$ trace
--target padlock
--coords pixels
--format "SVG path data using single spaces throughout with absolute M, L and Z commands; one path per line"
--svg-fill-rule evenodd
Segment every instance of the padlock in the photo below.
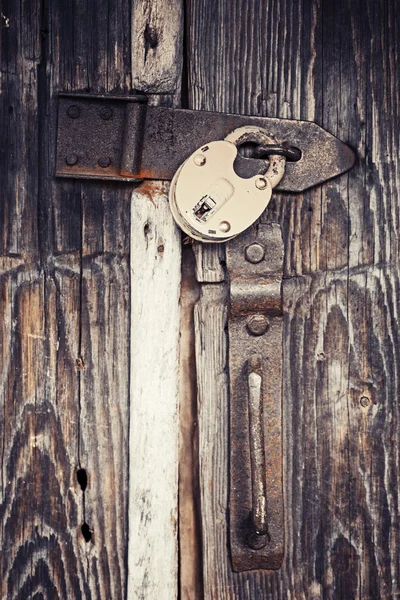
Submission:
M 177 223 L 188 235 L 197 240 L 207 242 L 224 242 L 238 235 L 252 225 L 261 215 L 268 205 L 272 195 L 272 190 L 280 181 L 284 174 L 286 158 L 280 155 L 271 155 L 265 163 L 265 172 L 259 173 L 247 178 L 242 177 L 237 174 L 234 167 L 235 160 L 238 154 L 238 147 L 245 142 L 251 142 L 259 144 L 276 144 L 277 142 L 262 129 L 257 127 L 247 126 L 235 130 L 223 140 L 211 142 L 196 150 L 181 166 L 172 179 L 169 196 L 171 211 Z

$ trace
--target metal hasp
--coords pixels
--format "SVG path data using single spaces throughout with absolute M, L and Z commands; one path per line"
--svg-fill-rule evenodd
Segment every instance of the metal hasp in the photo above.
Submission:
M 282 437 L 282 402 L 283 314 L 281 289 L 283 272 L 283 242 L 279 223 L 253 225 L 244 233 L 227 243 L 227 266 L 230 282 L 229 343 L 230 414 L 230 539 L 233 569 L 237 571 L 256 569 L 279 569 L 284 555 L 284 529 Z
M 151 106 L 147 106 L 147 96 L 98 96 L 79 94 L 60 94 L 58 106 L 57 150 L 56 175 L 62 177 L 139 181 L 145 179 L 170 180 L 183 162 L 198 148 L 212 141 L 222 140 L 235 129 L 244 126 L 255 126 L 263 128 L 281 144 L 288 144 L 300 150 L 301 158 L 296 162 L 287 162 L 285 176 L 276 189 L 284 191 L 299 192 L 321 183 L 350 169 L 354 162 L 354 155 L 351 149 L 331 134 L 312 122 L 237 115 Z M 239 155 L 235 167 L 240 177 L 251 177 L 265 171 L 265 161 L 260 158 L 245 158 Z

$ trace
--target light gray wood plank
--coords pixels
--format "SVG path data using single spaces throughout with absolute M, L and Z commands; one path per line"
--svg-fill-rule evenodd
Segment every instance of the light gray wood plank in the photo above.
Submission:
M 149 94 L 173 94 L 180 90 L 182 65 L 183 15 L 183 3 L 178 0 L 138 0 L 132 2 L 132 47 L 133 87 Z
M 128 573 L 128 598 L 161 599 L 170 600 L 177 597 L 178 547 L 177 529 L 178 503 L 178 407 L 179 391 L 178 370 L 180 266 L 180 235 L 169 208 L 166 183 L 149 182 L 142 185 L 132 196 L 131 254 L 131 400 L 130 423 L 130 475 Z

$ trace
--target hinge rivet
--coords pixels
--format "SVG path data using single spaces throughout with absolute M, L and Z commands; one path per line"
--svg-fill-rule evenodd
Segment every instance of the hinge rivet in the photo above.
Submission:
M 264 246 L 258 243 L 253 243 L 245 248 L 245 257 L 247 261 L 253 263 L 251 264 L 256 264 L 260 262 L 264 259 L 265 254 L 265 250 Z
M 111 159 L 108 157 L 103 156 L 105 157 L 99 157 L 98 162 L 99 166 L 103 168 L 107 168 L 111 163 Z
M 258 179 L 257 177 L 255 184 L 258 189 L 261 190 L 265 189 L 267 186 L 267 180 L 263 177 L 259 177 Z
M 113 112 L 111 108 L 109 107 L 102 107 L 99 112 L 100 118 L 104 120 L 109 120 L 113 116 Z
M 255 315 L 251 315 L 247 320 L 247 327 L 249 331 L 252 335 L 259 336 L 264 335 L 267 331 L 269 326 L 269 322 L 266 316 L 261 314 L 257 314 Z
M 204 166 L 204 165 L 206 162 L 206 158 L 204 155 L 200 154 L 199 154 L 194 157 L 194 161 L 197 166 Z
M 78 161 L 78 156 L 75 154 L 71 154 L 66 157 L 65 161 L 67 165 L 71 166 L 75 165 Z
M 75 119 L 79 117 L 80 115 L 80 110 L 79 106 L 75 104 L 76 105 L 70 105 L 67 110 L 67 113 L 69 117 Z
M 221 221 L 221 222 L 219 225 L 219 229 L 220 231 L 225 233 L 229 231 L 231 228 L 231 226 L 229 222 L 225 221 Z

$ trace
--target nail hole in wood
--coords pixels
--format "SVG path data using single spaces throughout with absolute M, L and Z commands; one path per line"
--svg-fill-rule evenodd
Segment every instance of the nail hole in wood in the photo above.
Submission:
M 77 480 L 83 492 L 86 490 L 88 481 L 87 473 L 85 469 L 81 468 L 77 470 Z
M 158 34 L 156 29 L 151 27 L 148 23 L 144 31 L 144 35 L 146 51 L 148 51 L 148 49 L 155 49 L 158 45 Z
M 143 232 L 144 230 L 144 236 L 146 237 L 150 232 L 150 224 L 148 223 L 147 222 L 144 226 Z
M 84 522 L 81 528 L 82 534 L 84 538 L 87 543 L 91 541 L 92 537 L 92 533 L 90 529 L 88 524 L 85 522 Z

